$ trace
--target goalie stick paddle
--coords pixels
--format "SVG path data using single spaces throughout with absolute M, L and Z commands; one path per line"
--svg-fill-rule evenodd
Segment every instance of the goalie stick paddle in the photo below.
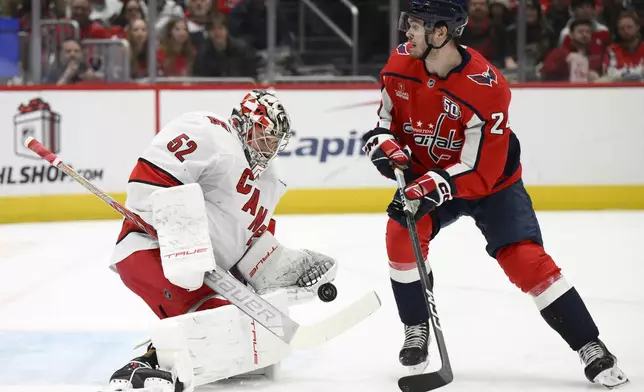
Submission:
M 294 348 L 309 348 L 323 343 L 339 335 L 357 324 L 376 311 L 380 306 L 380 300 L 375 291 L 371 291 L 342 310 L 326 319 L 311 325 L 300 325 L 284 313 L 256 294 L 244 284 L 225 271 L 217 269 L 206 273 L 204 283 L 282 340 Z M 158 238 L 156 230 L 136 214 L 126 208 L 73 169 L 33 137 L 27 137 L 24 142 L 25 146 L 55 167 L 62 171 L 109 205 L 127 219 L 137 225 L 140 229 L 154 238 Z
M 400 389 L 404 392 L 423 392 L 430 391 L 445 386 L 453 381 L 453 375 L 439 318 L 433 293 L 430 287 L 428 272 L 424 260 L 416 226 L 416 222 L 413 210 L 409 202 L 404 193 L 405 183 L 404 175 L 401 169 L 396 168 L 394 171 L 396 178 L 398 189 L 402 202 L 411 241 L 420 277 L 421 286 L 425 294 L 425 300 L 434 333 L 442 364 L 438 371 L 423 374 L 406 376 L 399 379 L 398 384 Z

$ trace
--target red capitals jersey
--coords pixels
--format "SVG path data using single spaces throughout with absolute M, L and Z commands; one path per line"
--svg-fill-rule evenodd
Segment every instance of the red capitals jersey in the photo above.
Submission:
M 475 50 L 461 46 L 457 47 L 463 58 L 462 63 L 451 71 L 444 79 L 427 72 L 424 62 L 409 56 L 408 43 L 399 45 L 394 51 L 381 73 L 382 93 L 378 126 L 389 130 L 412 151 L 413 171 L 420 175 L 433 168 L 445 169 L 453 178 L 455 186 L 455 196 L 469 199 L 483 197 L 509 186 L 521 177 L 520 154 L 519 143 L 508 122 L 508 110 L 511 94 L 508 84 L 499 71 Z
M 604 73 L 610 76 L 625 76 L 629 74 L 638 75 L 641 77 L 644 76 L 644 41 L 640 41 L 640 43 L 636 50 L 632 52 L 619 44 L 614 44 L 609 46 L 604 56 L 603 65 Z

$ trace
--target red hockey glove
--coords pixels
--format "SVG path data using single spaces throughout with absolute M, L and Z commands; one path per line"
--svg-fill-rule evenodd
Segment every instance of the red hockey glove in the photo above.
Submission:
M 362 138 L 364 145 L 363 149 L 369 156 L 372 162 L 383 176 L 391 179 L 395 179 L 393 168 L 395 166 L 403 170 L 410 166 L 410 154 L 408 150 L 402 147 L 394 135 L 388 130 L 384 128 L 375 128 L 365 134 Z
M 446 171 L 439 169 L 433 169 L 406 186 L 404 192 L 407 198 L 411 200 L 423 199 L 423 202 L 429 202 L 431 210 L 449 200 L 453 199 L 452 190 L 454 185 L 450 175 Z

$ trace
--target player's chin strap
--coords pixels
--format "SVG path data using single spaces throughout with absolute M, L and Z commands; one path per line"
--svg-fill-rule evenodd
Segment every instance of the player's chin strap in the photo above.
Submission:
M 452 37 L 452 34 L 447 34 L 447 36 L 444 42 L 439 46 L 433 46 L 429 41 L 429 33 L 425 34 L 425 39 L 427 47 L 426 51 L 423 54 L 420 59 L 421 61 L 425 61 L 432 49 L 440 49 L 444 47 L 447 43 L 451 41 Z

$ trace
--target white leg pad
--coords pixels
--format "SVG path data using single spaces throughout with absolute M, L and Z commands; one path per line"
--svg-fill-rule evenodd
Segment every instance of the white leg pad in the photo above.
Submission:
M 275 377 L 276 369 L 271 367 L 277 364 L 291 353 L 291 347 L 235 307 L 230 305 L 210 310 L 206 310 L 161 320 L 150 330 L 150 336 L 157 353 L 160 367 L 164 369 L 173 369 L 179 379 L 187 385 L 188 389 L 240 375 L 263 374 L 270 378 Z M 263 297 L 285 312 L 286 294 L 282 290 Z

